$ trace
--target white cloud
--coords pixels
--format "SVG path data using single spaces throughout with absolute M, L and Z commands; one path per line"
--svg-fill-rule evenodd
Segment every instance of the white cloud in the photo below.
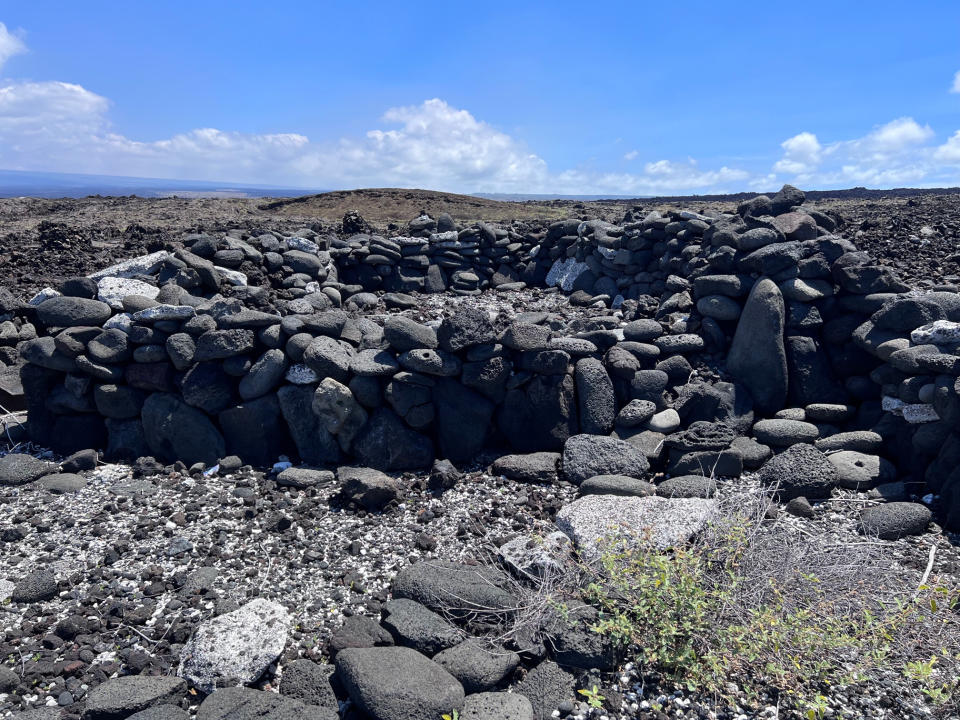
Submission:
M 960 130 L 958 130 L 942 145 L 937 148 L 934 153 L 935 159 L 949 165 L 960 165 Z
M 732 166 L 704 167 L 696 160 L 643 158 L 636 149 L 623 154 L 624 161 L 637 161 L 635 172 L 605 172 L 589 166 L 556 170 L 517 138 L 440 99 L 386 110 L 377 129 L 337 140 L 316 140 L 297 133 L 249 134 L 214 128 L 197 129 L 157 141 L 142 141 L 116 132 L 109 123 L 110 100 L 79 85 L 60 82 L 8 82 L 0 83 L 0 168 L 94 173 L 329 188 L 384 186 L 421 187 L 464 192 L 507 192 L 630 195 L 658 195 L 739 191 L 745 188 L 769 190 L 784 180 L 808 187 L 838 187 L 860 184 L 878 187 L 908 184 L 955 184 L 960 178 L 960 129 L 942 145 L 935 144 L 935 131 L 909 117 L 896 118 L 855 139 L 824 143 L 811 131 L 802 132 L 781 142 L 782 153 L 769 173 Z M 26 51 L 23 42 L 0 23 L 0 65 L 13 54 Z
M 881 188 L 914 184 L 928 185 L 957 183 L 958 176 L 951 166 L 960 165 L 960 130 L 942 146 L 934 145 L 935 133 L 929 125 L 922 125 L 911 117 L 902 117 L 878 126 L 862 137 L 822 145 L 811 132 L 800 133 L 781 144 L 785 154 L 773 167 L 775 172 L 786 174 L 788 181 L 815 187 L 847 187 L 857 185 Z
M 15 55 L 26 51 L 26 47 L 20 38 L 9 31 L 4 23 L 0 22 L 0 71 L 2 71 L 4 65 L 9 58 Z
M 950 91 L 952 93 L 960 93 L 960 71 L 957 71 L 954 76 L 952 85 Z
M 774 171 L 797 175 L 809 173 L 820 164 L 822 148 L 816 136 L 809 132 L 802 132 L 781 143 L 784 153 L 783 158 L 773 166 Z

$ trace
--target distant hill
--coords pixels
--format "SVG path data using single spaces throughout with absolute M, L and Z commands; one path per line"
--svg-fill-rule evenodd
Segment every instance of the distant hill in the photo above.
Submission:
M 324 191 L 318 188 L 292 188 L 216 182 L 101 175 L 4 170 L 0 169 L 0 197 L 80 198 L 93 195 L 110 196 L 124 196 L 135 195 L 148 198 L 177 196 L 184 197 L 215 197 L 230 198 L 289 197 Z
M 261 210 L 280 215 L 312 216 L 338 220 L 348 211 L 356 211 L 368 222 L 376 226 L 407 222 L 425 211 L 433 217 L 443 212 L 449 213 L 457 222 L 466 223 L 477 221 L 506 222 L 513 220 L 553 220 L 568 217 L 571 211 L 569 207 L 555 207 L 549 202 L 520 202 L 489 199 L 474 195 L 465 195 L 426 190 L 391 188 L 373 188 L 330 192 L 274 201 L 260 205 Z

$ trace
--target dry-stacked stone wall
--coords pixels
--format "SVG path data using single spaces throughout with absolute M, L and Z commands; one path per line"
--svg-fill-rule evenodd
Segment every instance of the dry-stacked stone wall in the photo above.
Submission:
M 0 296 L 0 361 L 20 373 L 32 440 L 62 452 L 103 447 L 108 459 L 131 460 L 143 455 L 209 465 L 230 454 L 264 467 L 283 455 L 314 466 L 360 465 L 391 472 L 429 466 L 438 458 L 465 464 L 487 449 L 501 453 L 503 472 L 537 474 L 537 463 L 560 464 L 567 479 L 587 480 L 616 462 L 596 461 L 580 476 L 570 438 L 597 436 L 586 455 L 623 458 L 673 478 L 732 476 L 756 469 L 786 497 L 821 497 L 836 485 L 869 489 L 892 501 L 930 494 L 940 496 L 949 524 L 960 525 L 960 356 L 960 296 L 954 286 L 918 293 L 835 232 L 834 218 L 804 207 L 804 193 L 788 186 L 775 196 L 753 198 L 734 213 L 709 217 L 686 212 L 625 217 L 619 226 L 596 220 L 496 227 L 486 223 L 459 229 L 448 216 L 415 218 L 401 236 L 294 234 L 191 235 L 166 249 L 46 291 L 25 304 Z M 503 322 L 481 304 L 460 303 L 439 322 L 416 321 L 422 294 L 524 291 L 565 293 L 578 313 L 526 312 Z M 703 494 L 703 486 L 683 479 L 672 491 Z

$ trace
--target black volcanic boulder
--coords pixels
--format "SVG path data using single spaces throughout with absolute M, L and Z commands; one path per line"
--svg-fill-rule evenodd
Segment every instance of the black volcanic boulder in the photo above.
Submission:
M 583 358 L 576 363 L 575 380 L 579 406 L 580 429 L 582 433 L 601 434 L 608 434 L 613 427 L 616 411 L 616 402 L 612 382 L 602 362 L 595 358 Z
M 287 425 L 301 460 L 306 464 L 319 465 L 337 463 L 340 458 L 340 448 L 336 438 L 324 427 L 319 418 L 313 411 L 314 390 L 312 386 L 286 385 L 278 389 L 277 396 L 282 414 Z
M 63 328 L 79 326 L 101 326 L 112 314 L 112 310 L 106 303 L 88 298 L 74 297 L 56 297 L 43 301 L 37 308 L 37 317 L 42 326 Z
M 144 433 L 151 451 L 156 457 L 171 460 L 181 460 L 188 465 L 201 462 L 211 466 L 220 458 L 226 455 L 224 438 L 205 414 L 191 407 L 173 395 L 165 393 L 155 393 L 146 399 L 142 412 Z
M 579 485 L 589 478 L 599 475 L 622 475 L 640 479 L 649 469 L 650 465 L 642 451 L 625 441 L 610 437 L 585 434 L 570 437 L 564 445 L 562 461 L 562 474 L 571 483 Z
M 239 456 L 246 462 L 255 466 L 270 466 L 282 455 L 288 452 L 288 438 L 276 394 L 271 393 L 226 409 L 217 416 L 224 436 L 228 453 Z
M 476 614 L 484 616 L 499 617 L 514 612 L 520 600 L 510 591 L 511 581 L 503 572 L 491 566 L 462 564 L 444 560 L 424 560 L 401 570 L 394 579 L 392 586 L 393 597 L 414 600 L 435 611 L 456 617 L 462 617 Z
M 362 427 L 353 440 L 352 449 L 358 464 L 385 471 L 418 469 L 430 466 L 434 459 L 433 444 L 429 438 L 411 429 L 390 409 L 380 408 L 372 413 L 366 424 Z
M 809 444 L 796 444 L 767 461 L 759 470 L 759 478 L 762 484 L 774 489 L 779 498 L 785 501 L 801 496 L 812 499 L 829 497 L 832 489 L 836 486 L 838 481 L 837 470 L 824 453 Z
M 37 459 L 30 455 L 19 453 L 12 453 L 0 458 L 0 486 L 17 486 L 27 484 L 55 471 L 55 466 L 50 463 Z
M 202 362 L 194 365 L 187 371 L 183 378 L 181 388 L 182 397 L 187 404 L 211 414 L 218 413 L 235 403 L 238 398 L 235 387 L 235 381 L 226 374 L 220 362 Z
M 751 291 L 738 324 L 727 358 L 727 366 L 730 373 L 749 390 L 756 408 L 764 414 L 772 414 L 782 408 L 787 397 L 788 385 L 787 361 L 784 343 L 785 306 L 781 291 L 772 280 L 766 278 L 756 283 Z
M 457 352 L 468 347 L 494 341 L 496 334 L 487 312 L 474 308 L 459 310 L 456 314 L 444 319 L 437 334 L 440 348 L 447 352 Z
M 534 452 L 548 450 L 561 450 L 566 439 L 578 432 L 577 408 L 573 375 L 537 375 L 522 388 L 509 390 L 497 413 L 497 425 L 513 448 L 520 452 Z
M 470 460 L 480 452 L 484 444 L 494 411 L 494 404 L 485 397 L 466 387 L 454 379 L 444 378 L 437 380 L 432 394 L 436 415 L 437 438 L 441 455 L 456 463 Z
M 451 674 L 425 656 L 412 649 L 403 647 L 380 647 L 376 648 L 348 648 L 338 653 L 336 659 L 337 677 L 355 704 L 368 716 L 376 720 L 440 720 L 444 714 L 455 713 L 462 709 L 464 698 L 463 687 Z

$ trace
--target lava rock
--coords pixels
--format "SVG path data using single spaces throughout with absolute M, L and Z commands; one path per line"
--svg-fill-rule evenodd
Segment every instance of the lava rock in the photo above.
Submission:
M 782 295 L 776 284 L 767 277 L 756 283 L 750 292 L 727 356 L 727 366 L 731 374 L 747 388 L 753 397 L 756 409 L 766 414 L 771 414 L 781 408 L 787 396 L 788 384 L 786 353 L 783 337 L 786 314 Z
M 19 486 L 33 482 L 44 475 L 54 472 L 56 468 L 52 464 L 22 453 L 12 453 L 0 458 L 0 486 Z
M 786 500 L 802 496 L 812 499 L 829 497 L 831 491 L 837 484 L 837 469 L 822 452 L 810 444 L 797 444 L 768 460 L 759 470 L 759 478 L 762 484 L 772 488 L 781 499 Z
M 584 434 L 569 438 L 564 446 L 562 461 L 562 474 L 569 482 L 578 485 L 590 477 L 608 474 L 625 475 L 638 478 L 649 470 L 649 462 L 642 452 L 630 444 L 615 438 Z
M 925 533 L 932 518 L 932 514 L 929 508 L 918 503 L 904 502 L 890 502 L 865 509 L 861 514 L 861 532 L 866 535 L 886 540 L 894 540 L 910 535 L 917 535 Z
M 187 685 L 180 677 L 136 675 L 109 679 L 92 689 L 87 696 L 83 720 L 123 720 L 133 714 L 162 704 L 175 704 L 186 696 Z
M 338 653 L 336 658 L 337 676 L 354 703 L 374 720 L 440 720 L 442 715 L 461 710 L 464 699 L 463 687 L 454 677 L 440 666 L 414 650 L 402 647 L 385 647 L 381 648 L 348 648 Z

